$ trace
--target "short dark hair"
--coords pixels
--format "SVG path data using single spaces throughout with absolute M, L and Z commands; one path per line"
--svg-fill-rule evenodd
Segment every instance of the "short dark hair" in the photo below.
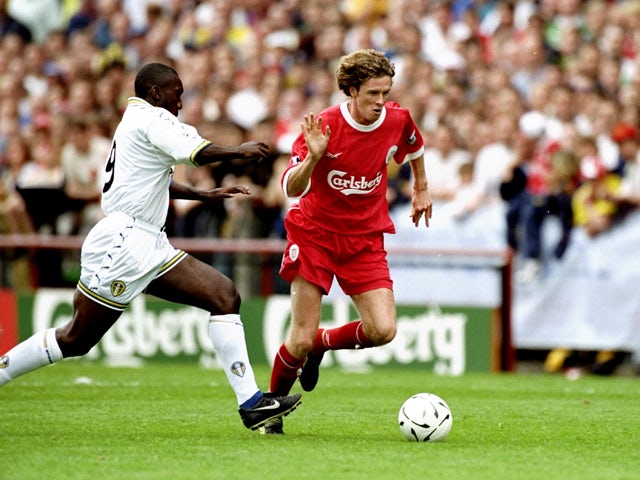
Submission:
M 160 63 L 150 63 L 143 66 L 138 72 L 134 81 L 134 89 L 136 97 L 146 98 L 151 88 L 155 85 L 162 87 L 178 75 L 178 73 L 170 66 Z

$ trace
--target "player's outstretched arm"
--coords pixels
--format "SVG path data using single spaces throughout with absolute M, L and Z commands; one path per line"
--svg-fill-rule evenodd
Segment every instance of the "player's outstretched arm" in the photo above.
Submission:
M 249 141 L 236 146 L 226 146 L 210 144 L 200 151 L 195 158 L 195 162 L 199 165 L 203 165 L 234 160 L 261 161 L 265 160 L 269 154 L 269 148 L 267 144 L 261 142 Z
M 185 184 L 174 181 L 172 181 L 169 189 L 171 198 L 176 199 L 196 200 L 206 202 L 213 202 L 231 198 L 238 194 L 249 195 L 250 191 L 248 187 L 242 186 L 224 187 L 205 190 L 197 189 Z

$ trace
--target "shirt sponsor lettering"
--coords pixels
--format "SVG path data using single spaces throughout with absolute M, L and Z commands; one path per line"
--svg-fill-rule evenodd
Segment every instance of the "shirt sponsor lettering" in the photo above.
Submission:
M 329 185 L 334 189 L 347 196 L 354 194 L 367 194 L 372 192 L 382 183 L 382 172 L 378 172 L 375 178 L 369 180 L 362 176 L 359 179 L 352 175 L 349 177 L 347 172 L 337 170 L 333 170 L 329 172 L 327 180 Z

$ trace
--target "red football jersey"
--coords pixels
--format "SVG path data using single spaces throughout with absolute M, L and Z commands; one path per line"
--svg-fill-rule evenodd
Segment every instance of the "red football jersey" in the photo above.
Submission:
M 330 126 L 331 136 L 323 156 L 314 169 L 308 187 L 292 208 L 299 208 L 305 217 L 324 229 L 340 234 L 361 234 L 377 232 L 395 233 L 395 228 L 389 215 L 386 194 L 388 177 L 387 166 L 392 160 L 399 164 L 418 158 L 424 153 L 424 140 L 409 111 L 392 102 L 387 102 L 378 120 L 370 125 L 362 125 L 355 122 L 348 112 L 348 101 L 325 109 L 318 116 L 322 118 L 323 128 Z M 304 161 L 308 151 L 302 132 L 293 143 L 289 165 L 282 178 L 282 184 L 285 185 L 290 171 Z

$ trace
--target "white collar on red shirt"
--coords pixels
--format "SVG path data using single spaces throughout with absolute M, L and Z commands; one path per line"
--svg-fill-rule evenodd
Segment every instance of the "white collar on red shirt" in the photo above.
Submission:
M 369 125 L 364 125 L 359 123 L 355 121 L 351 115 L 348 107 L 351 100 L 347 100 L 341 104 L 340 107 L 341 112 L 346 122 L 355 129 L 362 132 L 368 132 L 372 131 L 376 129 L 384 122 L 386 115 L 386 107 L 383 106 L 381 114 L 379 118 L 373 123 Z

